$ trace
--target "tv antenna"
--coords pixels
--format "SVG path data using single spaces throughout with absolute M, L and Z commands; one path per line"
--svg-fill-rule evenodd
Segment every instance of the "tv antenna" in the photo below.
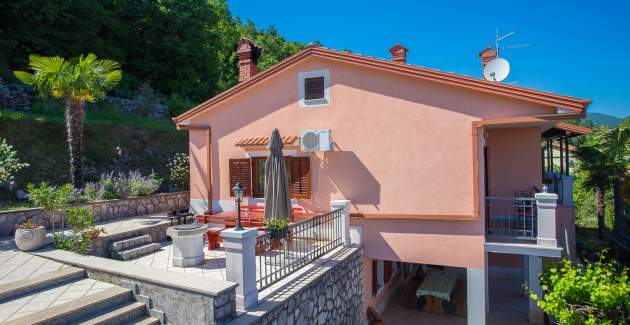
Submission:
M 516 34 L 516 32 L 514 31 L 505 34 L 501 36 L 500 35 L 499 30 L 497 27 L 496 29 L 495 44 L 495 48 L 498 59 L 501 49 L 507 49 L 522 48 L 532 46 L 528 43 L 522 44 L 508 45 L 504 47 L 500 46 L 500 42 Z

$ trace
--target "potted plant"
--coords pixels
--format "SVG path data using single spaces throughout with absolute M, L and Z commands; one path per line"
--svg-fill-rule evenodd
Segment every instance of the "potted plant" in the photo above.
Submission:
M 271 245 L 271 249 L 277 249 L 281 248 L 283 244 L 281 240 L 287 237 L 288 229 L 288 221 L 284 218 L 274 218 L 272 219 L 265 219 L 264 222 L 266 231 L 270 233 Z
M 91 227 L 83 231 L 82 235 L 92 240 L 93 240 L 99 237 L 101 233 L 102 234 L 106 234 L 106 232 L 104 228 Z
M 15 242 L 18 249 L 25 251 L 35 250 L 40 248 L 45 245 L 46 234 L 46 230 L 44 226 L 39 224 L 33 223 L 30 219 L 16 226 L 15 237 Z

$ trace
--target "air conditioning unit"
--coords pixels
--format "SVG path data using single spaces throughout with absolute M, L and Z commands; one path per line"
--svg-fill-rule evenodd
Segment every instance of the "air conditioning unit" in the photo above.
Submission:
M 301 131 L 300 137 L 301 151 L 304 152 L 329 151 L 331 151 L 332 146 L 331 143 L 331 138 L 330 133 L 332 132 L 328 129 L 319 129 L 315 130 L 305 130 Z

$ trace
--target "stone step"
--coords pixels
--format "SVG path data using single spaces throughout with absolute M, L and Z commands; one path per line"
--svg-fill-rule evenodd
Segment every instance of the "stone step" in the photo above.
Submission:
M 11 321 L 3 324 L 10 325 L 27 324 L 38 325 L 42 324 L 51 325 L 63 325 L 72 323 L 104 310 L 110 309 L 117 306 L 133 300 L 132 290 L 119 287 L 114 287 L 109 289 L 74 300 L 49 308 L 45 309 Z
M 130 301 L 128 303 L 123 305 L 114 307 L 113 309 L 104 311 L 90 316 L 86 319 L 82 319 L 74 324 L 78 325 L 119 325 L 126 324 L 137 319 L 148 316 L 148 312 L 145 304 L 140 302 Z
M 161 249 L 161 244 L 157 243 L 152 243 L 145 245 L 127 250 L 118 253 L 119 258 L 123 260 L 130 260 L 138 258 L 152 253 Z
M 152 236 L 147 234 L 147 235 L 138 236 L 118 241 L 113 242 L 111 245 L 111 252 L 120 252 L 148 244 L 152 242 Z
M 144 316 L 131 321 L 125 324 L 128 325 L 159 325 L 161 324 L 159 319 L 155 317 L 148 316 Z
M 85 270 L 74 267 L 67 267 L 55 271 L 36 276 L 26 279 L 0 285 L 0 303 L 6 301 L 31 293 L 44 290 L 48 288 L 80 279 L 85 277 Z

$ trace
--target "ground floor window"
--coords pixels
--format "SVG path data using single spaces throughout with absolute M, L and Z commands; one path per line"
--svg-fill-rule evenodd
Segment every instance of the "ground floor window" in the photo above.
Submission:
M 229 159 L 230 187 L 231 189 L 236 182 L 240 182 L 244 188 L 245 195 L 253 197 L 264 197 L 265 175 L 265 167 L 266 157 L 255 157 L 244 159 Z M 302 198 L 309 199 L 311 196 L 311 180 L 310 157 L 285 157 L 285 164 L 287 172 L 290 194 L 292 198 Z

